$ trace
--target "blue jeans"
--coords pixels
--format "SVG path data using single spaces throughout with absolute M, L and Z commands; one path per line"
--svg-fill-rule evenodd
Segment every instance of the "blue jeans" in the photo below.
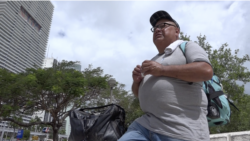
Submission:
M 128 128 L 127 132 L 117 141 L 183 141 L 185 140 L 177 139 L 173 138 L 156 133 L 153 132 L 145 128 L 138 123 L 134 121 Z

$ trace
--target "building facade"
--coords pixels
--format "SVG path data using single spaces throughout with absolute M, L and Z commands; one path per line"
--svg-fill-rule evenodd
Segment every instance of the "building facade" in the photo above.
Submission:
M 8 70 L 15 73 L 23 72 L 27 68 L 31 68 L 35 66 L 42 67 L 43 61 L 45 56 L 46 48 L 48 40 L 52 19 L 54 7 L 50 1 L 11 1 L 1 0 L 0 3 L 0 67 Z
M 21 118 L 22 118 L 22 122 L 25 123 L 29 123 L 32 118 L 32 115 L 28 115 L 20 114 Z M 10 122 L 8 121 L 1 121 L 0 124 L 0 128 L 4 128 L 3 127 L 7 128 L 11 128 Z M 11 116 L 13 116 L 12 114 Z
M 58 63 L 58 61 L 56 59 L 52 58 L 45 58 L 43 62 L 42 68 L 51 68 L 57 65 Z
M 68 67 L 69 69 L 73 69 L 79 71 L 81 71 L 81 65 L 80 61 L 76 61 L 76 63 Z

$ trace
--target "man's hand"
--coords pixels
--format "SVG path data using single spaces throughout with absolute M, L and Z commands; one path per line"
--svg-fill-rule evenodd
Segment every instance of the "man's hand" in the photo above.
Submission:
M 163 66 L 157 62 L 153 61 L 146 60 L 142 63 L 141 70 L 144 75 L 150 74 L 154 76 L 161 76 L 163 72 Z
M 134 69 L 132 73 L 132 75 L 134 83 L 140 83 L 143 78 L 141 75 L 141 66 L 139 65 L 137 65 Z
M 132 89 L 133 92 L 136 97 L 138 97 L 139 91 L 139 87 L 141 80 L 142 82 L 143 77 L 141 75 L 141 66 L 139 65 L 137 65 L 134 69 L 132 73 L 133 80 Z

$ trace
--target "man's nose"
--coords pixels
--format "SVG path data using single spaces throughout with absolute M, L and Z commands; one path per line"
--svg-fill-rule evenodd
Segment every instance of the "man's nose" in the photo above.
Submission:
M 157 33 L 161 31 L 161 28 L 157 27 L 157 29 L 156 27 L 154 32 Z

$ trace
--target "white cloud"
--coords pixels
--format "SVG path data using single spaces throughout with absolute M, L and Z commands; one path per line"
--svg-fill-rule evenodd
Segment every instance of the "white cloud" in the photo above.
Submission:
M 55 7 L 54 12 L 49 41 L 49 57 L 53 53 L 54 57 L 60 60 L 65 59 L 74 61 L 79 60 L 82 64 L 82 69 L 86 68 L 90 63 L 95 67 L 100 67 L 104 69 L 104 73 L 112 75 L 117 81 L 126 85 L 129 91 L 132 83 L 132 69 L 138 64 L 147 59 L 151 59 L 158 52 L 152 41 L 152 33 L 150 30 L 151 26 L 149 22 L 150 15 L 159 10 L 163 10 L 168 11 L 173 18 L 180 24 L 181 29 L 185 34 L 190 35 L 192 40 L 197 40 L 197 36 L 201 34 L 207 36 L 207 40 L 214 48 L 218 48 L 222 44 L 227 42 L 232 49 L 240 48 L 245 53 L 249 53 L 247 49 L 250 47 L 248 41 L 249 34 L 248 22 L 250 21 L 249 10 L 250 2 L 193 2 L 145 1 L 130 1 L 126 2 L 112 1 L 108 2 L 100 1 L 91 2 L 83 1 L 71 2 L 63 1 L 52 1 Z M 59 36 L 60 32 L 65 34 L 65 36 Z

